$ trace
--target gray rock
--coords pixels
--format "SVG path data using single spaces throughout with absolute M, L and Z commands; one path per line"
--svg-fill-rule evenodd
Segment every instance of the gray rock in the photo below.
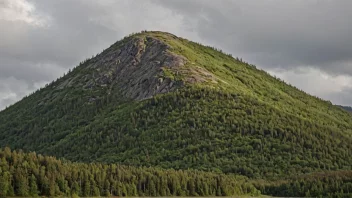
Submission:
M 184 80 L 189 83 L 203 82 L 208 74 L 204 69 L 192 69 L 184 67 L 187 63 L 187 59 L 183 56 L 172 53 L 169 46 L 162 41 L 156 38 L 149 36 L 144 37 L 134 37 L 119 47 L 113 46 L 107 49 L 88 62 L 84 69 L 84 75 L 77 76 L 62 83 L 59 87 L 76 86 L 81 85 L 83 89 L 90 90 L 95 89 L 108 88 L 108 92 L 117 91 L 125 97 L 136 100 L 141 100 L 149 98 L 157 94 L 170 92 L 184 85 L 184 82 L 175 83 L 175 79 L 164 74 L 165 69 L 177 76 L 184 74 L 190 75 Z

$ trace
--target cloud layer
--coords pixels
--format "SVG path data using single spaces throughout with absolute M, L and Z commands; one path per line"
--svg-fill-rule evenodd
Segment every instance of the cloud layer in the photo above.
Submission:
M 352 105 L 352 89 L 350 85 L 352 72 L 352 27 L 348 24 L 352 16 L 352 1 L 346 0 L 335 1 L 331 0 L 297 0 L 291 1 L 269 0 L 258 1 L 250 0 L 224 0 L 220 1 L 206 0 L 142 0 L 62 0 L 58 1 L 36 0 L 0 0 L 0 24 L 1 28 L 0 33 L 0 109 L 18 100 L 25 95 L 42 85 L 55 79 L 84 59 L 98 53 L 125 35 L 142 30 L 158 30 L 167 31 L 186 38 L 215 46 L 273 73 L 304 90 L 339 104 Z

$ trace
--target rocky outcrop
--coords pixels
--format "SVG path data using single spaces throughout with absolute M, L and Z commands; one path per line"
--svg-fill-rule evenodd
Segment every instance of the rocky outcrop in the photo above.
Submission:
M 85 67 L 85 71 L 61 83 L 57 88 L 63 88 L 69 86 L 83 86 L 84 89 L 95 89 L 105 87 L 109 90 L 108 95 L 113 91 L 117 91 L 127 98 L 138 100 L 146 99 L 158 94 L 169 92 L 183 86 L 187 83 L 193 83 L 209 81 L 216 82 L 210 73 L 204 69 L 193 65 L 190 67 L 186 58 L 171 51 L 171 47 L 162 41 L 152 36 L 136 36 L 116 44 L 106 50 L 89 61 Z
M 87 84 L 91 86 L 113 86 L 118 88 L 124 96 L 130 98 L 138 100 L 149 98 L 156 94 L 169 92 L 182 85 L 182 83 L 177 83 L 164 75 L 164 69 L 170 69 L 174 70 L 185 65 L 187 61 L 184 57 L 174 54 L 168 50 L 169 46 L 157 39 L 150 37 L 141 38 L 137 37 L 129 41 L 120 48 L 115 49 L 112 47 L 107 50 L 96 58 L 97 61 L 89 65 L 90 68 L 94 70 L 93 79 Z

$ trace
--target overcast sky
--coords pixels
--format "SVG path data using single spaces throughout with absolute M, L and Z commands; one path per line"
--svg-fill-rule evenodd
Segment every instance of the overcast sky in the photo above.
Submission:
M 74 0 L 0 0 L 0 109 L 19 100 L 36 89 L 57 78 L 84 59 L 98 53 L 126 35 L 143 30 L 157 30 L 166 31 L 182 37 L 219 48 L 261 68 L 310 93 L 331 101 L 336 104 L 352 105 L 352 0 L 346 0 L 215 0 Z

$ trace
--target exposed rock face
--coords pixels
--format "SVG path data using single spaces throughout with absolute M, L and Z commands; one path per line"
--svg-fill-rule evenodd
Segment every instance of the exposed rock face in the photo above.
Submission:
M 160 93 L 170 92 L 183 85 L 183 82 L 176 82 L 172 79 L 164 75 L 164 69 L 169 69 L 175 71 L 184 66 L 188 61 L 182 56 L 174 54 L 168 50 L 170 46 L 155 38 L 146 36 L 148 37 L 143 38 L 135 37 L 128 41 L 120 47 L 111 47 L 90 61 L 86 69 L 90 72 L 85 76 L 81 76 L 69 82 L 64 82 L 58 87 L 62 87 L 74 85 L 76 80 L 79 82 L 85 82 L 86 84 L 82 86 L 86 89 L 93 89 L 99 87 L 113 87 L 118 89 L 125 97 L 137 100 L 142 100 L 153 96 Z
M 192 84 L 202 82 L 210 82 L 217 83 L 217 79 L 209 72 L 205 69 L 197 66 L 192 63 L 192 67 L 187 66 L 188 60 L 184 57 L 171 52 L 170 47 L 162 41 L 152 36 L 147 36 L 143 37 L 133 37 L 121 44 L 117 45 L 118 43 L 112 46 L 94 58 L 88 61 L 83 71 L 75 75 L 58 85 L 56 89 L 62 89 L 65 87 L 76 87 L 86 89 L 84 90 L 107 88 L 109 95 L 113 91 L 117 90 L 126 98 L 137 100 L 141 100 L 149 98 L 155 95 L 172 91 L 183 86 L 187 83 Z M 175 80 L 175 76 L 182 78 L 182 80 Z
M 94 68 L 97 72 L 95 72 L 94 79 L 96 85 L 105 86 L 118 86 L 125 97 L 140 100 L 152 97 L 154 95 L 171 91 L 176 88 L 177 85 L 171 79 L 163 77 L 163 67 L 170 68 L 175 68 L 185 66 L 186 60 L 183 56 L 176 55 L 168 51 L 168 46 L 159 40 L 151 37 L 144 38 L 134 38 L 118 49 L 109 48 L 108 51 L 102 54 L 103 57 L 97 57 L 98 61 L 88 67 Z

